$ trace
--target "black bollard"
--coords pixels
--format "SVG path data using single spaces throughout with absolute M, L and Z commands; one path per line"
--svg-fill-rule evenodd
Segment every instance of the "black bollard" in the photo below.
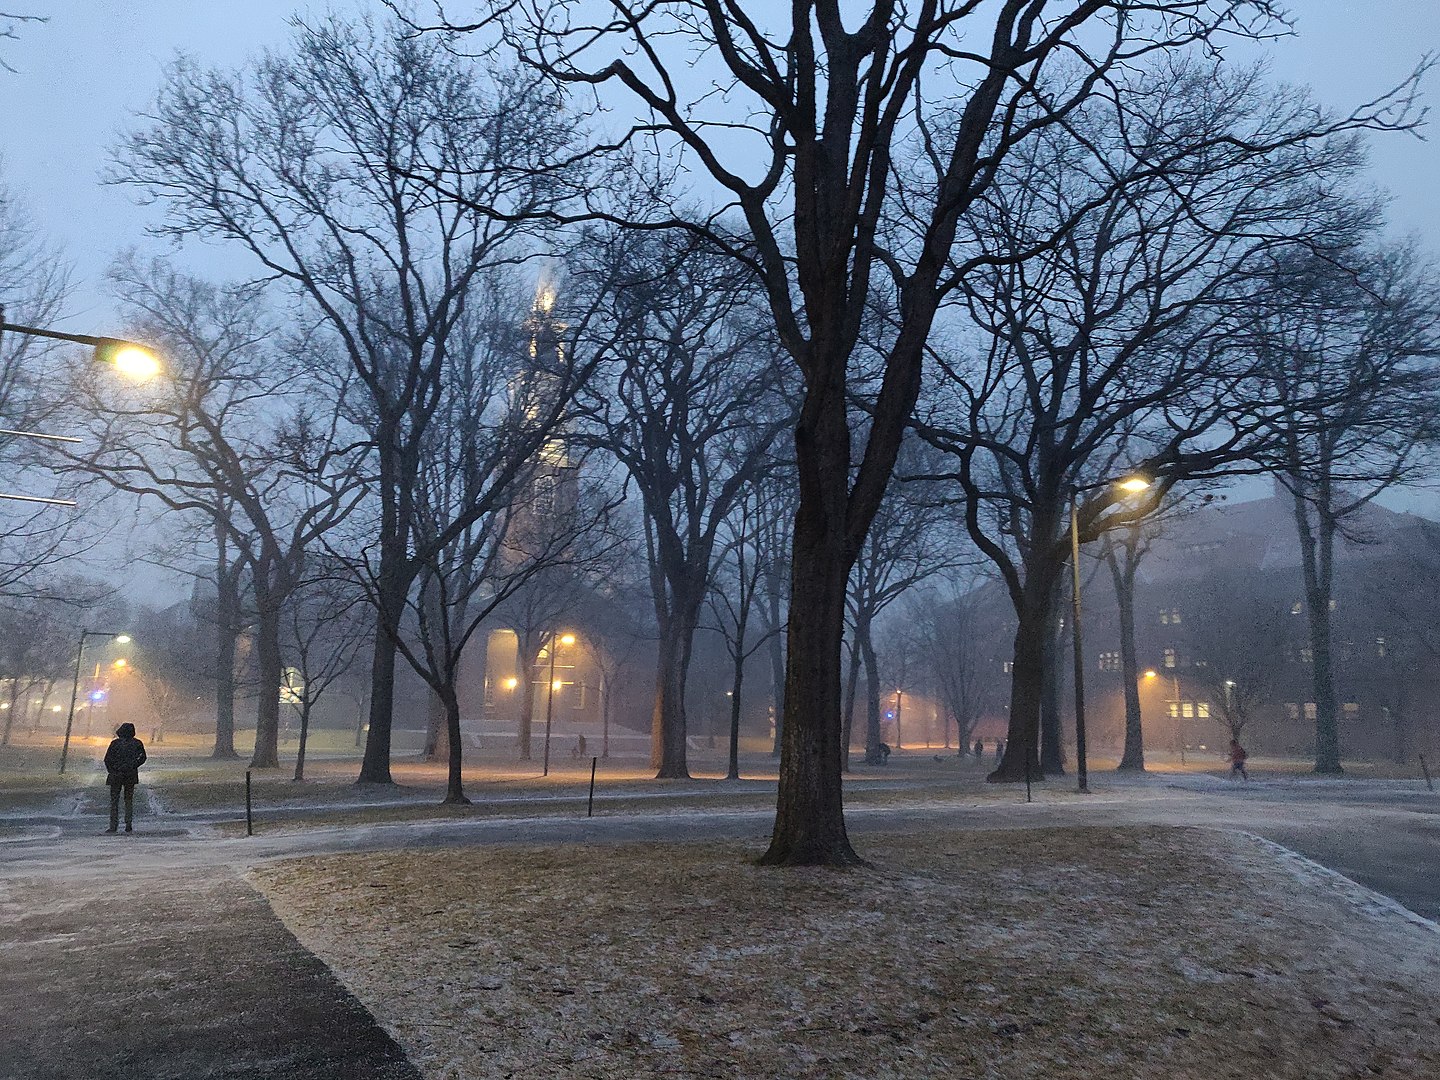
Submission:
M 592 771 L 590 780 L 589 797 L 587 808 L 587 817 L 593 817 L 593 802 L 596 772 L 596 767 L 598 762 L 598 758 L 592 756 Z
M 252 790 L 251 771 L 247 770 L 245 774 L 245 792 L 246 814 L 247 836 L 253 836 L 252 799 Z
M 1428 789 L 1433 792 L 1435 790 L 1424 756 L 1420 754 L 1419 759 Z

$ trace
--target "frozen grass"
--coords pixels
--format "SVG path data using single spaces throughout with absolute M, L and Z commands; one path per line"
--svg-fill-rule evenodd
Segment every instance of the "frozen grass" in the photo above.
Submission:
M 407 1049 L 427 1077 L 1064 1077 L 1068 1080 L 1440 1077 L 1440 1010 L 1429 993 L 1440 973 L 1440 935 L 1370 901 L 1372 894 L 1242 836 L 1187 829 L 1105 828 L 867 837 L 875 866 L 850 872 L 762 869 L 751 863 L 755 850 L 735 844 L 457 849 L 312 858 L 266 865 L 251 875 L 304 943 L 326 960 Z

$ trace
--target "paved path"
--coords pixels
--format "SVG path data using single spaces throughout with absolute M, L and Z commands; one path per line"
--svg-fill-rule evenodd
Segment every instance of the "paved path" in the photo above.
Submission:
M 554 816 L 554 797 L 540 796 L 530 817 L 518 799 L 512 816 L 273 832 L 250 838 L 217 839 L 187 820 L 141 817 L 136 835 L 102 836 L 103 818 L 84 813 L 9 832 L 0 854 L 0 1002 L 8 1022 L 0 1031 L 0 1076 L 17 1080 L 243 1077 L 385 1080 L 418 1076 L 398 1048 L 320 961 L 303 949 L 243 878 L 244 869 L 266 860 L 340 851 L 475 844 L 542 843 L 603 844 L 647 840 L 743 839 L 762 851 L 774 817 L 772 809 L 696 809 L 658 799 L 653 811 L 616 813 L 600 802 L 596 818 Z M 1267 836 L 1394 898 L 1423 916 L 1440 919 L 1440 797 L 1405 785 L 1296 783 L 1218 784 L 1208 777 L 1121 782 L 1091 774 L 1095 795 L 1075 796 L 1065 781 L 1049 783 L 1028 806 L 1019 792 L 972 789 L 910 805 L 849 808 L 846 818 L 861 854 L 877 855 L 878 835 L 888 831 L 1157 823 L 1243 829 Z

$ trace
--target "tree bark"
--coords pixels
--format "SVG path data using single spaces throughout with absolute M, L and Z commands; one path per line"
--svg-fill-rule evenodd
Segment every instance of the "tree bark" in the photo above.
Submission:
M 468 805 L 471 801 L 464 795 L 462 770 L 463 762 L 458 696 L 453 681 L 436 694 L 441 700 L 445 711 L 447 740 L 447 789 L 443 805 Z
M 518 725 L 518 746 L 520 760 L 532 760 L 532 749 L 535 706 L 535 683 L 533 675 L 543 637 L 538 631 L 528 630 L 522 634 L 517 633 L 517 654 L 516 667 L 519 680 L 520 713 Z
M 661 625 L 652 727 L 651 767 L 656 769 L 659 779 L 689 779 L 686 750 L 687 718 L 685 710 L 685 688 L 703 593 L 674 590 L 671 595 L 671 608 Z
M 279 768 L 278 741 L 279 727 L 280 689 L 283 678 L 283 663 L 280 645 L 280 614 L 273 605 L 257 596 L 256 641 L 256 652 L 258 687 L 256 736 L 254 750 L 250 764 L 252 768 Z
M 223 529 L 217 528 L 218 555 L 216 569 L 217 603 L 215 617 L 215 675 L 216 729 L 211 759 L 228 760 L 239 758 L 234 744 L 235 726 L 235 666 L 239 625 L 238 567 L 231 567 L 227 556 Z
M 864 636 L 859 640 L 866 678 L 866 764 L 881 764 L 884 760 L 879 748 L 882 741 L 880 736 L 879 681 L 878 664 L 869 626 L 867 623 Z M 897 750 L 899 741 L 897 728 Z
M 293 778 L 295 782 L 303 781 L 306 750 L 307 746 L 311 706 L 310 701 L 306 699 L 301 701 L 299 735 L 295 770 Z
M 1046 661 L 1047 641 L 1054 638 L 1052 617 L 1056 578 L 1064 564 L 1055 565 L 1031 566 L 1023 584 L 1014 640 L 1010 706 L 1004 754 L 1000 763 L 987 777 L 988 782 L 1024 782 L 1029 771 L 1033 780 L 1039 778 L 1034 767 L 1038 761 L 1041 707 Z
M 772 684 L 772 702 L 774 725 L 771 756 L 776 757 L 780 756 L 784 716 L 785 659 L 782 634 L 775 632 L 771 635 L 768 647 Z M 777 596 L 769 626 L 773 628 L 779 625 Z
M 446 704 L 441 696 L 431 689 L 427 692 L 427 721 L 426 736 L 422 754 L 425 761 L 430 762 L 448 761 L 449 754 L 448 741 L 448 714 Z
M 1050 610 L 1046 613 L 1042 679 L 1041 716 L 1040 770 L 1043 775 L 1059 777 L 1065 775 L 1061 695 L 1066 647 L 1062 597 L 1063 576 L 1050 598 Z
M 734 665 L 731 693 L 729 742 L 729 757 L 727 773 L 727 779 L 739 779 L 738 748 L 741 713 L 741 699 L 744 671 L 743 658 Z
M 394 680 L 396 669 L 397 646 L 381 624 L 376 631 L 372 655 L 369 711 L 364 756 L 356 783 L 376 783 L 389 784 L 393 782 L 390 771 L 391 729 L 394 701 Z M 383 621 L 383 614 L 377 617 Z
M 845 547 L 849 439 L 845 424 L 843 393 L 838 395 L 818 421 L 802 415 L 796 437 L 800 490 L 792 540 L 792 584 L 788 625 L 782 760 L 776 814 L 770 846 L 759 862 L 764 865 L 861 865 L 848 839 L 843 814 L 840 706 L 841 656 L 847 586 L 853 557 Z
M 1327 775 L 1342 775 L 1332 657 L 1332 633 L 1330 603 L 1333 593 L 1333 548 L 1335 524 L 1324 511 L 1331 494 L 1322 488 L 1315 501 L 1317 519 L 1313 527 L 1309 517 L 1310 501 L 1300 494 L 1294 495 L 1294 510 L 1301 542 L 1302 568 L 1312 664 L 1312 682 L 1316 708 L 1315 773 Z
M 851 747 L 853 743 L 853 721 L 860 667 L 858 631 L 855 640 L 851 643 L 846 671 L 846 681 L 842 704 L 841 764 L 843 772 L 848 772 Z M 865 760 L 869 760 L 868 748 Z
M 1139 691 L 1139 669 L 1135 638 L 1134 607 L 1134 588 L 1136 565 L 1132 547 L 1126 544 L 1123 564 L 1112 544 L 1106 553 L 1115 589 L 1119 616 L 1120 646 L 1125 705 L 1124 749 L 1118 767 L 1119 771 L 1145 771 L 1141 707 Z

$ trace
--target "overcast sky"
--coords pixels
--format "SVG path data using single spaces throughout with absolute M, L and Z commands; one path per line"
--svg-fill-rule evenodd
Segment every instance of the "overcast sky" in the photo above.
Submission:
M 378 0 L 336 0 L 327 6 L 284 0 L 68 0 L 14 0 L 5 7 L 49 15 L 48 24 L 24 26 L 20 41 L 0 43 L 17 74 L 0 73 L 0 154 L 5 182 L 27 205 L 46 235 L 59 242 L 75 266 L 79 287 L 67 328 L 100 332 L 113 317 L 100 279 L 116 250 L 147 242 L 142 232 L 147 213 L 134 205 L 127 191 L 99 186 L 98 176 L 117 137 L 152 97 L 163 65 L 179 49 L 215 65 L 232 66 L 287 37 L 286 17 L 298 10 L 379 9 Z M 1270 49 L 1277 78 L 1311 84 L 1324 102 L 1342 109 L 1369 98 L 1403 78 L 1425 51 L 1440 51 L 1440 0 L 1292 0 L 1300 34 Z M 1428 247 L 1440 253 L 1440 202 L 1434 194 L 1440 172 L 1440 128 L 1426 141 L 1398 134 L 1374 141 L 1375 179 L 1395 194 L 1391 218 L 1398 231 L 1419 233 Z M 217 258 L 197 268 L 218 277 L 240 273 L 245 264 Z M 1440 102 L 1440 78 L 1430 79 L 1429 95 Z

